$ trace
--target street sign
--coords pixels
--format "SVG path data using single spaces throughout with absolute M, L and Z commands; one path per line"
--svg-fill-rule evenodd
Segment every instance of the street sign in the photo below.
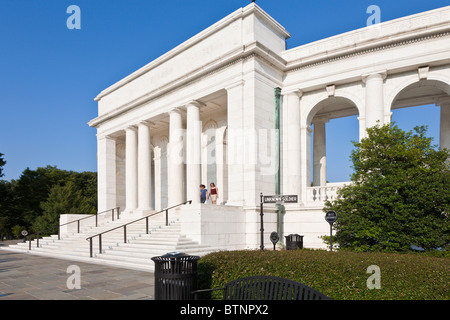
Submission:
M 337 215 L 335 211 L 328 211 L 325 216 L 325 220 L 331 225 L 335 222 L 336 222 L 337 218 Z
M 264 196 L 263 198 L 263 202 L 266 203 L 275 203 L 279 202 L 288 203 L 298 203 L 298 196 L 296 195 L 271 195 L 269 196 Z
M 335 211 L 328 211 L 325 216 L 325 220 L 330 224 L 330 251 L 332 251 L 333 244 L 332 239 L 332 227 L 334 223 L 337 219 L 337 215 Z
M 29 233 L 25 230 L 24 230 L 21 232 L 22 236 L 27 236 L 28 234 Z

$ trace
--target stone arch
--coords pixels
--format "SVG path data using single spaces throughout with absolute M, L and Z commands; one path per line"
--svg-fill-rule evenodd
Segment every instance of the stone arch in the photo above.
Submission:
M 441 99 L 450 96 L 450 82 L 448 83 L 438 80 L 426 79 L 416 80 L 410 79 L 401 85 L 399 85 L 389 98 L 388 103 L 390 110 L 405 107 L 417 105 L 436 104 Z M 417 90 L 416 94 L 412 93 Z
M 354 116 L 364 117 L 364 105 L 361 101 L 361 97 L 351 94 L 349 90 L 338 92 L 337 89 L 335 94 L 328 96 L 324 94 L 312 101 L 311 106 L 306 116 L 304 125 L 309 128 L 313 129 L 312 132 L 313 139 L 308 149 L 307 161 L 312 170 L 312 181 L 314 186 L 326 186 L 328 182 L 327 175 L 327 165 L 326 138 L 325 126 L 330 120 Z M 361 135 L 361 124 L 358 131 L 360 137 Z
M 420 79 L 409 77 L 408 81 L 404 82 L 402 85 L 398 85 L 395 91 L 392 91 L 389 105 L 390 111 L 398 109 L 418 106 L 435 105 L 440 107 L 440 121 L 439 125 L 440 147 L 443 148 L 450 148 L 450 79 L 446 80 L 441 77 L 430 76 L 426 78 Z
M 357 98 L 349 94 L 342 94 L 341 94 L 328 97 L 329 96 L 322 95 L 313 101 L 312 102 L 305 118 L 306 122 L 305 125 L 310 126 L 314 117 L 321 113 L 329 113 L 330 115 L 334 112 L 341 112 L 337 117 L 343 117 L 348 116 L 355 112 L 349 111 L 348 112 L 344 109 L 351 109 L 355 108 L 361 116 L 365 113 L 363 108 L 363 104 L 358 101 Z M 328 108 L 324 111 L 321 109 Z M 336 105 L 333 109 L 332 105 Z

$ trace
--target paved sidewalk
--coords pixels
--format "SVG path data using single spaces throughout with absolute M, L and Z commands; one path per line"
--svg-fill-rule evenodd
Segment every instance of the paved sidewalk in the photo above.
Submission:
M 55 259 L 33 255 L 0 250 L 0 300 L 152 300 L 154 293 L 154 273 L 138 271 L 73 261 Z M 68 289 L 67 284 L 69 278 L 73 279 L 75 275 L 69 270 L 69 266 L 78 266 L 80 271 L 81 289 Z M 9 244 L 0 242 L 0 246 Z

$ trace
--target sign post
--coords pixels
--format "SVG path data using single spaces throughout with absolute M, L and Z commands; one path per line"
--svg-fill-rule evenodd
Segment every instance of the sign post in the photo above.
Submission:
M 275 252 L 276 248 L 276 243 L 279 241 L 279 237 L 277 232 L 272 232 L 270 236 L 270 239 L 273 244 L 273 249 Z
M 332 239 L 332 227 L 334 223 L 337 219 L 337 215 L 335 211 L 328 211 L 325 216 L 325 220 L 330 224 L 330 251 L 332 251 L 333 244 Z
M 264 234 L 263 219 L 263 203 L 264 203 L 263 199 L 263 195 L 261 192 L 260 197 L 260 225 L 261 223 L 260 230 L 261 243 L 260 248 L 262 252 L 264 249 L 264 237 L 263 232 Z
M 264 233 L 263 220 L 263 207 L 264 203 L 298 203 L 298 196 L 296 195 L 275 195 L 265 196 L 264 197 L 262 193 L 260 193 L 260 214 L 261 226 L 260 230 L 261 234 L 261 242 L 260 249 L 264 251 L 264 238 L 263 231 Z

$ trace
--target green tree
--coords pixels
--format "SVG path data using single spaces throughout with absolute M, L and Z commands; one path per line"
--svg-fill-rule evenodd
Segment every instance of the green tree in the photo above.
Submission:
M 95 206 L 92 206 L 88 198 L 82 194 L 82 190 L 77 187 L 74 182 L 69 181 L 64 185 L 54 185 L 51 189 L 47 200 L 41 203 L 41 207 L 44 213 L 35 219 L 32 228 L 34 232 L 56 233 L 59 223 L 60 214 L 95 214 L 96 210 Z
M 3 158 L 4 154 L 0 153 L 0 178 L 4 176 L 3 170 L 3 166 L 7 163 L 6 162 Z
M 42 215 L 43 211 L 40 204 L 45 201 L 49 195 L 51 188 L 55 185 L 62 185 L 69 177 L 70 173 L 52 166 L 47 166 L 47 167 L 34 170 L 28 168 L 24 170 L 22 174 L 18 180 L 12 181 L 13 185 L 13 191 L 16 196 L 16 208 L 20 213 L 23 221 L 22 224 L 28 227 L 35 221 L 38 216 Z
M 354 143 L 356 148 L 351 155 L 354 171 L 351 179 L 353 183 L 342 188 L 338 192 L 339 198 L 332 202 L 326 202 L 324 211 L 333 210 L 338 213 L 338 219 L 334 226 L 337 235 L 333 238 L 341 247 L 361 251 L 407 251 L 412 244 L 428 250 L 448 246 L 450 239 L 449 215 L 450 211 L 450 177 L 448 157 L 448 150 L 437 150 L 436 146 L 431 146 L 432 138 L 426 137 L 426 127 L 415 127 L 414 131 L 406 132 L 398 128 L 394 122 L 386 125 L 372 127 L 367 130 L 368 137 Z

